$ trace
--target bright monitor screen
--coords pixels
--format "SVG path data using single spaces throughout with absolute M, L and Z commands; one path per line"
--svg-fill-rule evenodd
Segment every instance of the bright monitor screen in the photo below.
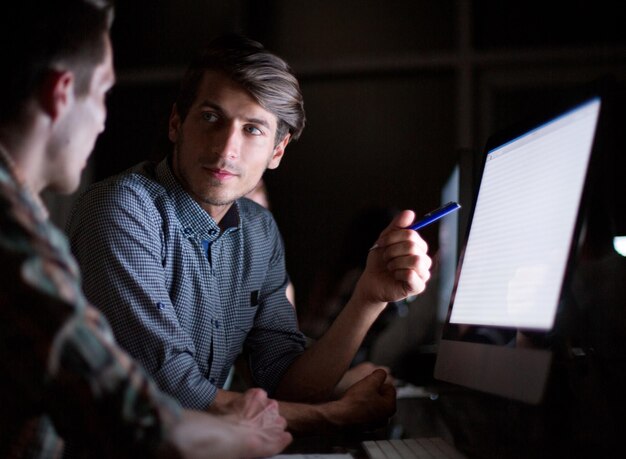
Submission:
M 595 100 L 507 143 L 488 152 L 482 178 L 450 320 L 451 323 L 501 326 L 528 329 L 548 330 L 552 328 L 570 248 L 585 178 L 599 110 L 599 100 Z
M 456 278 L 455 285 L 435 367 L 436 378 L 532 403 L 539 402 L 549 372 L 550 354 L 548 350 L 535 348 L 527 337 L 533 333 L 550 331 L 554 325 L 571 251 L 601 103 L 599 98 L 594 98 L 487 151 L 481 180 Z

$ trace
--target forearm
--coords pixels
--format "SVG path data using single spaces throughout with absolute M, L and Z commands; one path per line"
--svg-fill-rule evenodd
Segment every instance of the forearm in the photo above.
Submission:
M 361 343 L 370 327 L 389 302 L 405 298 L 409 295 L 421 293 L 424 289 L 430 274 L 429 270 L 432 262 L 427 253 L 427 245 L 415 231 L 406 229 L 414 217 L 414 212 L 406 211 L 400 213 L 381 234 L 376 243 L 377 249 L 369 252 L 365 269 L 358 281 L 351 299 L 330 328 L 320 340 L 293 363 L 282 379 L 277 391 L 277 396 L 290 400 L 319 401 L 329 397 L 333 389 L 347 369 Z
M 385 383 L 386 373 L 381 370 L 376 370 L 353 385 L 337 400 L 319 404 L 306 404 L 286 402 L 279 402 L 279 409 L 282 416 L 286 419 L 289 430 L 295 433 L 317 432 L 315 433 L 332 432 L 346 428 L 365 427 L 377 426 L 386 423 L 388 419 L 395 411 L 396 396 L 393 386 Z
M 278 402 L 280 416 L 281 414 L 287 421 L 288 428 L 292 433 L 321 432 L 335 430 L 346 424 L 345 415 L 342 411 L 340 402 L 329 402 L 317 405 L 282 401 Z M 223 390 L 218 390 L 215 400 L 207 410 L 209 413 L 219 415 L 228 415 L 237 412 L 236 404 L 242 400 L 243 394 L 241 393 Z
M 236 392 L 220 389 L 218 389 L 216 396 L 213 402 L 207 407 L 206 411 L 213 414 L 227 414 L 232 411 L 231 406 L 234 402 L 242 397 L 242 393 Z
M 346 422 L 342 418 L 342 414 L 335 401 L 318 404 L 309 404 L 279 401 L 279 413 L 286 419 L 288 430 L 294 434 L 317 433 L 323 433 L 334 432 L 346 426 Z
M 354 295 L 325 334 L 301 355 L 290 367 L 281 380 L 275 394 L 278 399 L 303 402 L 316 402 L 328 400 L 331 396 L 334 388 L 350 365 L 367 332 L 380 313 L 384 310 L 386 303 L 370 303 L 360 300 L 357 295 Z

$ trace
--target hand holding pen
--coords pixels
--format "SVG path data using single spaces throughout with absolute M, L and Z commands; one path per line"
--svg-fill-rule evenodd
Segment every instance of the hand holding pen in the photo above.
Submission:
M 408 229 L 414 230 L 416 231 L 432 223 L 457 210 L 461 207 L 459 203 L 453 202 L 448 202 L 448 203 L 426 214 L 420 219 L 407 227 L 405 228 Z M 379 247 L 375 243 L 369 250 L 373 250 Z
M 364 298 L 384 302 L 398 301 L 409 296 L 419 294 L 426 288 L 426 284 L 430 277 L 430 268 L 432 264 L 432 260 L 428 254 L 428 247 L 426 242 L 417 231 L 461 207 L 456 203 L 451 202 L 417 220 L 413 211 L 401 211 L 380 235 L 370 252 L 364 272 L 358 283 L 357 287 Z

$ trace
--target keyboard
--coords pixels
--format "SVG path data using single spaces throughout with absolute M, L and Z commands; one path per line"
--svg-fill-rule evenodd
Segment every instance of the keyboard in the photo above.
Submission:
M 418 438 L 365 441 L 361 444 L 369 459 L 464 459 L 467 457 L 439 437 L 433 437 L 431 438 Z

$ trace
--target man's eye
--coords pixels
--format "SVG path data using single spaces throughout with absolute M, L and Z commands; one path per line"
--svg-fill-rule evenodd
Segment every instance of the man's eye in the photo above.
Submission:
M 214 122 L 218 120 L 217 114 L 209 112 L 206 112 L 202 114 L 203 119 L 209 122 Z
M 262 133 L 262 131 L 258 128 L 254 126 L 246 126 L 246 131 L 253 135 L 261 135 Z

